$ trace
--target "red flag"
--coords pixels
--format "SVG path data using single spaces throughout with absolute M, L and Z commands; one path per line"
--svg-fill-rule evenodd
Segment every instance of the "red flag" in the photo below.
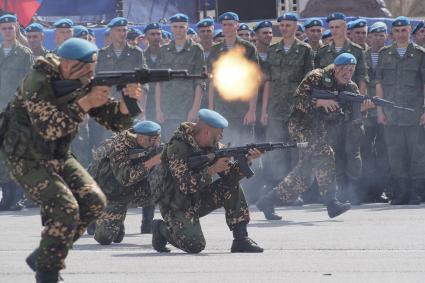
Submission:
M 43 0 L 7 0 L 7 12 L 12 12 L 16 14 L 18 18 L 18 21 L 25 27 L 29 24 L 32 18 L 37 11 L 40 7 Z M 0 0 L 0 9 L 5 10 L 5 0 Z

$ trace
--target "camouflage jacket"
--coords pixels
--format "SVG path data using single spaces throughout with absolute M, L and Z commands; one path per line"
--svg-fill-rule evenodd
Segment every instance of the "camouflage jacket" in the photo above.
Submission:
M 89 171 L 100 186 L 108 198 L 118 196 L 130 195 L 133 191 L 134 186 L 140 186 L 140 182 L 145 181 L 150 171 L 145 167 L 143 163 L 134 163 L 129 158 L 129 150 L 131 149 L 140 148 L 136 140 L 136 135 L 130 131 L 126 130 L 105 141 L 104 143 L 97 148 L 93 155 L 93 159 Z
M 224 116 L 229 119 L 239 119 L 242 121 L 249 108 L 249 103 L 245 102 L 237 101 L 225 101 L 220 97 L 216 91 L 214 91 L 214 107 L 216 111 L 220 113 Z M 258 64 L 259 62 L 259 58 L 256 47 L 253 44 L 238 37 L 236 39 L 235 45 L 242 46 L 245 50 L 245 57 L 250 60 Z M 210 52 L 208 59 L 208 71 L 211 72 L 213 64 L 222 54 L 228 51 L 228 49 L 224 40 L 223 42 L 213 45 Z
M 28 74 L 33 63 L 33 58 L 32 53 L 30 49 L 24 46 L 17 42 L 13 47 L 7 57 L 4 53 L 2 48 L 0 46 L 0 109 L 3 109 L 7 104 L 13 97 L 16 91 L 22 80 Z
M 403 58 L 398 53 L 395 44 L 381 48 L 379 54 L 378 64 L 376 72 L 376 82 L 381 83 L 383 90 L 385 99 L 395 102 L 397 105 L 414 108 L 416 112 L 399 111 L 389 108 L 384 109 L 387 119 L 387 125 L 410 126 L 417 125 L 423 112 L 424 98 L 425 70 L 425 49 L 413 43 L 409 44 Z
M 367 86 L 367 95 L 372 97 L 376 95 L 376 78 L 376 74 L 377 66 L 373 67 L 372 59 L 371 57 L 372 49 L 368 48 L 365 52 L 366 65 L 368 74 L 369 82 Z M 377 114 L 376 108 L 372 108 L 374 109 L 369 109 L 367 114 L 367 118 L 365 121 L 365 126 L 374 125 L 376 124 Z
M 79 125 L 84 119 L 86 114 L 75 99 L 65 103 L 59 104 L 51 85 L 51 80 L 61 80 L 61 75 L 59 69 L 59 57 L 51 53 L 43 57 L 38 57 L 31 71 L 22 83 L 15 98 L 12 102 L 9 112 L 11 116 L 7 132 L 3 142 L 3 150 L 9 155 L 15 155 L 22 158 L 35 160 L 44 159 L 61 159 L 68 155 L 70 144 L 77 133 Z M 120 113 L 119 103 L 111 98 L 105 105 L 90 110 L 88 114 L 105 127 L 114 131 L 122 130 L 131 126 L 131 116 Z M 85 94 L 85 90 L 77 90 L 76 96 L 80 97 Z
M 208 186 L 212 182 L 212 178 L 207 172 L 206 167 L 196 171 L 189 169 L 187 161 L 190 156 L 197 154 L 203 154 L 210 153 L 213 149 L 203 149 L 199 147 L 194 138 L 193 133 L 194 124 L 186 122 L 181 124 L 164 150 L 161 159 L 167 172 L 162 181 L 167 188 L 166 192 L 165 201 L 160 205 L 183 211 L 188 218 L 197 216 L 201 205 L 201 194 L 207 192 Z M 235 174 L 239 175 L 239 166 L 233 165 L 227 174 Z
M 367 73 L 364 52 L 363 48 L 347 39 L 342 48 L 339 52 L 335 49 L 335 44 L 332 42 L 328 45 L 323 46 L 318 52 L 314 59 L 314 64 L 315 68 L 324 68 L 330 64 L 332 64 L 335 58 L 340 54 L 345 52 L 350 53 L 356 57 L 357 63 L 354 75 L 352 80 L 358 84 L 361 81 L 368 82 L 369 80 Z
M 312 70 L 313 59 L 311 47 L 307 44 L 296 39 L 289 50 L 285 52 L 282 42 L 279 42 L 270 46 L 268 50 L 266 76 L 270 83 L 270 91 L 268 107 L 268 111 L 270 119 L 275 119 L 287 121 L 292 113 L 293 107 L 293 101 L 294 93 L 297 87 L 307 73 Z
M 142 50 L 138 47 L 132 46 L 126 43 L 119 58 L 115 53 L 112 44 L 107 47 L 100 49 L 99 51 L 96 68 L 96 72 L 105 71 L 131 71 L 137 68 L 147 68 L 146 61 Z M 116 98 L 121 98 L 121 93 L 115 88 L 113 96 Z M 148 90 L 148 86 L 147 84 L 143 86 L 146 92 Z
M 205 81 L 200 79 L 198 80 L 174 80 L 167 82 L 163 82 L 160 84 L 161 96 L 160 103 L 161 109 L 167 119 L 173 119 L 182 121 L 186 120 L 188 112 L 191 110 L 194 101 L 195 89 L 198 85 L 205 89 Z M 191 74 L 201 74 L 206 64 L 204 58 L 202 46 L 194 42 L 188 38 L 182 50 L 178 52 L 176 49 L 174 40 L 167 45 L 161 47 L 157 63 L 157 68 L 162 69 L 186 69 Z
M 334 76 L 334 65 L 330 65 L 324 69 L 316 69 L 307 74 L 297 89 L 294 96 L 294 110 L 290 119 L 288 127 L 290 132 L 298 142 L 309 142 L 308 151 L 318 154 L 324 149 L 328 148 L 326 139 L 327 135 L 328 127 L 336 123 L 347 120 L 347 116 L 353 111 L 350 105 L 341 107 L 339 112 L 327 113 L 321 108 L 316 108 L 314 103 L 311 98 L 311 94 L 313 89 L 327 90 L 332 91 L 347 91 L 359 94 L 358 86 L 352 81 L 346 86 L 338 85 Z

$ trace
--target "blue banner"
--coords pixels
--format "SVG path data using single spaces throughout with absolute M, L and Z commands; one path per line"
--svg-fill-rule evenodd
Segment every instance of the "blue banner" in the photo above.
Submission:
M 37 12 L 39 16 L 73 16 L 96 15 L 109 15 L 113 16 L 116 12 L 116 0 L 71 0 L 44 0 L 40 8 Z

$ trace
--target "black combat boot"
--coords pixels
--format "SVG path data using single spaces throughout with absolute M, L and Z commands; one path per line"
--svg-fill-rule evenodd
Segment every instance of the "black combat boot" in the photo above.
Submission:
M 239 223 L 234 227 L 233 231 L 233 235 L 234 239 L 231 248 L 231 252 L 234 253 L 262 253 L 264 250 L 254 241 L 248 237 L 247 227 L 247 223 L 245 222 L 241 222 L 243 223 Z
M 277 192 L 275 190 L 271 190 L 266 194 L 261 197 L 256 203 L 257 208 L 264 213 L 265 218 L 268 220 L 280 220 L 283 218 L 282 217 L 276 214 L 275 211 L 274 206 L 277 200 L 279 200 L 279 196 Z
M 36 279 L 36 283 L 56 283 L 63 279 L 59 276 L 59 270 L 53 269 L 51 270 L 37 270 L 36 273 L 35 277 Z
M 409 194 L 409 180 L 406 178 L 398 178 L 396 181 L 396 187 L 393 194 L 393 197 L 390 203 L 392 205 L 401 205 L 408 204 Z
M 421 202 L 421 198 L 419 194 L 423 189 L 425 183 L 423 179 L 412 179 L 411 182 L 411 186 L 409 186 L 409 193 L 408 204 L 413 205 L 419 205 Z
M 115 243 L 121 243 L 123 241 L 125 234 L 125 227 L 123 223 L 122 225 L 121 223 L 119 232 L 116 237 L 113 241 Z
M 93 236 L 95 233 L 96 225 L 96 221 L 93 221 L 92 224 L 91 222 L 87 228 L 87 234 Z
M 13 188 L 11 188 L 10 183 L 11 182 L 2 184 L 2 198 L 0 202 L 0 211 L 5 211 L 9 210 L 11 205 L 12 205 L 14 197 Z
M 35 272 L 36 272 L 36 265 L 38 253 L 38 248 L 37 248 L 26 258 L 26 262 L 29 267 Z
M 159 252 L 170 252 L 170 249 L 166 248 L 168 235 L 168 230 L 164 221 L 162 220 L 158 220 L 158 219 L 152 221 L 152 245 L 155 250 Z
M 328 193 L 324 198 L 327 209 L 328 215 L 330 218 L 334 218 L 344 213 L 350 209 L 351 209 L 351 204 L 347 202 L 346 203 L 342 203 L 336 199 L 335 194 L 336 193 Z
M 152 223 L 154 216 L 155 206 L 145 206 L 147 207 L 143 207 L 142 212 L 141 235 L 142 234 L 151 234 L 152 232 Z

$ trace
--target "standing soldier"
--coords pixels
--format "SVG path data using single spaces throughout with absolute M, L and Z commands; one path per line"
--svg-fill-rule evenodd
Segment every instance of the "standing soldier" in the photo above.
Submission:
M 301 23 L 297 23 L 297 29 L 295 33 L 295 37 L 299 40 L 303 42 L 305 41 L 306 37 L 305 33 L 305 29 Z
M 19 26 L 17 22 L 17 18 L 13 15 L 6 14 L 0 17 L 0 30 L 3 40 L 0 50 L 0 109 L 4 109 L 15 93 L 22 80 L 27 74 L 29 72 L 33 59 L 32 53 L 30 49 L 20 44 L 17 40 L 17 33 L 19 33 Z M 0 181 L 2 189 L 2 199 L 0 203 L 0 210 L 19 209 L 23 208 L 17 203 L 22 195 L 22 191 L 14 181 L 10 180 L 8 172 L 4 165 L 3 160 L 0 163 Z
M 208 59 L 211 49 L 213 45 L 214 25 L 214 20 L 209 18 L 205 18 L 197 23 L 197 28 L 198 34 L 200 41 L 199 43 L 203 46 L 204 56 L 206 60 Z
M 354 121 L 349 120 L 342 121 L 340 126 L 333 131 L 329 131 L 329 136 L 330 142 L 335 151 L 337 183 L 339 188 L 338 192 L 342 194 L 342 200 L 346 199 L 350 200 L 353 204 L 358 204 L 359 200 L 357 195 L 359 188 L 359 179 L 361 175 L 362 165 L 360 151 L 360 145 L 364 135 L 361 121 Z M 350 41 L 347 36 L 347 25 L 345 19 L 345 15 L 341 13 L 333 13 L 326 18 L 332 34 L 332 41 L 330 44 L 320 48 L 315 58 L 315 68 L 324 68 L 333 62 L 333 61 L 340 53 L 351 53 L 356 59 L 357 63 L 355 72 L 353 76 L 353 81 L 358 85 L 361 95 L 365 95 L 367 86 L 368 78 L 364 54 L 362 47 Z
M 413 30 L 412 32 L 413 38 L 415 43 L 422 47 L 425 47 L 425 21 L 420 21 Z
M 272 190 L 257 202 L 257 208 L 262 211 L 268 220 L 278 220 L 282 218 L 275 214 L 274 207 L 275 203 L 280 200 L 291 203 L 301 194 L 309 189 L 315 179 L 317 184 L 330 218 L 334 218 L 350 209 L 350 203 L 340 203 L 336 198 L 336 183 L 334 149 L 327 139 L 328 132 L 334 127 L 338 125 L 338 120 L 345 120 L 346 115 L 353 111 L 351 105 L 339 105 L 335 100 L 311 99 L 313 89 L 336 91 L 348 91 L 358 94 L 358 87 L 351 79 L 355 69 L 356 59 L 352 54 L 344 53 L 337 56 L 333 64 L 323 69 L 315 69 L 306 76 L 296 90 L 294 97 L 294 109 L 289 121 L 289 130 L 297 142 L 308 142 L 308 147 L 302 151 L 301 157 L 293 170 Z
M 329 45 L 332 41 L 332 35 L 330 30 L 328 29 L 323 32 L 322 39 L 323 45 Z M 317 53 L 316 54 L 317 56 Z
M 68 39 L 73 37 L 73 29 L 74 23 L 72 20 L 68 19 L 64 18 L 66 19 L 61 19 L 55 22 L 53 25 L 55 28 L 54 35 L 54 39 L 56 46 L 57 47 L 61 45 L 62 43 Z M 57 50 L 57 48 L 51 51 L 51 52 L 56 54 Z
M 251 29 L 247 24 L 243 23 L 242 22 L 239 26 L 237 34 L 240 38 L 249 42 L 251 41 Z
M 252 98 L 249 103 L 238 101 L 231 102 L 223 100 L 218 94 L 212 84 L 210 84 L 208 94 L 208 104 L 210 109 L 214 109 L 225 116 L 229 120 L 230 127 L 227 129 L 226 134 L 225 142 L 231 142 L 237 145 L 243 144 L 252 139 L 252 126 L 256 119 L 255 115 L 257 99 L 257 94 Z M 219 19 L 224 37 L 224 41 L 213 46 L 208 61 L 208 71 L 211 72 L 214 62 L 223 54 L 234 47 L 239 46 L 245 50 L 244 56 L 249 60 L 258 64 L 259 60 L 257 50 L 253 44 L 238 37 L 237 33 L 239 26 L 239 16 L 235 13 L 231 12 L 227 12 L 219 16 Z
M 308 44 L 296 39 L 295 34 L 297 27 L 298 15 L 294 13 L 286 13 L 277 19 L 282 37 L 281 41 L 270 46 L 267 57 L 267 80 L 264 87 L 264 92 L 261 119 L 261 123 L 267 127 L 266 134 L 267 140 L 274 141 L 282 141 L 286 142 L 291 140 L 287 126 L 288 120 L 293 110 L 294 104 L 294 93 L 297 87 L 307 73 L 312 70 L 312 52 L 311 48 Z M 298 155 L 295 150 L 287 151 L 277 152 L 269 156 L 268 164 L 270 175 L 269 179 L 270 186 L 274 186 L 286 176 L 298 160 Z
M 367 21 L 364 19 L 356 19 L 352 24 L 352 28 L 351 32 L 352 36 L 352 41 L 362 47 L 364 51 L 368 50 L 370 48 L 367 44 L 367 40 L 368 30 Z
M 170 138 L 175 130 L 182 121 L 194 121 L 201 104 L 203 89 L 205 86 L 204 80 L 196 80 L 194 81 L 174 81 L 159 83 L 156 84 L 155 102 L 156 102 L 156 120 L 161 124 L 166 140 Z M 158 68 L 187 69 L 190 74 L 198 74 L 202 73 L 205 66 L 205 61 L 203 53 L 202 46 L 188 38 L 187 34 L 189 18 L 183 14 L 179 13 L 170 17 L 171 28 L 174 38 L 169 44 L 161 47 L 157 66 Z
M 25 29 L 27 34 L 27 39 L 29 47 L 35 57 L 42 56 L 46 55 L 47 51 L 43 45 L 44 37 L 44 29 L 42 25 L 38 23 L 32 23 Z
M 15 179 L 20 183 L 26 192 L 41 208 L 42 224 L 45 228 L 42 233 L 39 247 L 27 259 L 27 263 L 36 273 L 37 282 L 58 282 L 59 271 L 65 267 L 64 261 L 74 242 L 83 234 L 89 223 L 97 218 L 106 205 L 106 198 L 95 182 L 69 151 L 69 146 L 86 114 L 90 115 L 105 126 L 116 131 L 121 130 L 131 125 L 131 119 L 123 99 L 119 103 L 109 97 L 110 88 L 105 86 L 97 86 L 88 91 L 80 89 L 67 95 L 68 101 L 57 101 L 51 82 L 59 80 L 76 80 L 93 77 L 98 48 L 84 39 L 72 38 L 64 42 L 57 50 L 58 56 L 49 53 L 44 57 L 39 57 L 30 73 L 24 80 L 12 104 L 8 130 L 5 134 L 2 149 L 7 156 L 6 163 Z M 123 94 L 136 99 L 141 95 L 141 86 L 133 84 L 126 87 Z
M 127 130 L 120 133 L 112 138 L 107 140 L 95 151 L 94 158 L 89 170 L 95 180 L 107 197 L 108 203 L 105 209 L 96 221 L 96 230 L 93 238 L 102 245 L 108 245 L 112 243 L 119 243 L 123 240 L 125 233 L 124 222 L 129 203 L 135 203 L 144 205 L 153 203 L 152 195 L 148 185 L 147 178 L 153 167 L 161 162 L 159 153 L 146 160 L 131 159 L 131 150 L 144 150 L 147 155 L 149 151 L 154 150 L 160 145 L 160 134 L 161 128 L 157 123 L 150 121 L 142 121 L 135 124 L 132 130 Z
M 127 38 L 127 42 L 130 46 L 135 47 L 139 47 L 140 41 L 140 37 L 142 36 L 142 32 L 138 29 L 134 27 L 128 29 Z
M 199 119 L 196 124 L 188 122 L 183 123 L 179 126 L 174 135 L 166 146 L 161 157 L 162 161 L 153 171 L 149 182 L 155 190 L 162 187 L 165 189 L 159 203 L 161 214 L 164 220 L 154 220 L 153 227 L 152 244 L 154 249 L 159 252 L 170 252 L 166 246 L 168 242 L 174 246 L 188 253 L 199 253 L 204 249 L 206 244 L 199 219 L 204 216 L 221 207 L 225 209 L 226 222 L 234 237 L 231 252 L 241 252 L 260 253 L 264 250 L 248 237 L 247 225 L 250 220 L 249 211 L 239 180 L 244 177 L 237 163 L 233 163 L 226 157 L 218 159 L 213 165 L 198 170 L 190 169 L 187 162 L 190 156 L 198 154 L 207 154 L 219 146 L 219 142 L 223 135 L 223 129 L 228 126 L 228 121 L 217 112 L 202 108 L 199 112 Z M 258 158 L 261 154 L 258 150 L 250 150 L 246 158 L 250 161 Z
M 308 18 L 304 23 L 305 32 L 307 37 L 307 39 L 306 43 L 308 43 L 311 47 L 315 56 L 320 48 L 324 46 L 321 39 L 322 39 L 323 31 L 323 21 L 319 18 Z
M 194 29 L 192 28 L 188 28 L 187 34 L 188 38 L 192 39 L 194 42 L 199 43 L 199 40 L 198 35 Z
M 399 105 L 414 108 L 416 112 L 398 112 L 393 109 L 384 109 L 378 106 L 378 123 L 385 125 L 384 132 L 392 176 L 396 186 L 391 204 L 420 204 L 418 193 L 422 194 L 424 190 L 425 162 L 425 135 L 424 131 L 425 119 L 424 109 L 425 59 L 425 49 L 410 41 L 411 28 L 410 21 L 407 17 L 398 17 L 392 23 L 393 44 L 382 48 L 379 54 L 378 64 L 376 72 L 376 95 L 394 102 Z
M 85 26 L 77 25 L 73 27 L 73 37 L 79 38 L 87 40 L 89 40 L 89 33 L 88 29 Z
M 368 110 L 364 123 L 365 134 L 361 148 L 363 168 L 362 187 L 360 195 L 365 202 L 375 202 L 382 201 L 381 196 L 389 184 L 389 166 L 383 131 L 383 126 L 377 123 L 377 115 L 376 108 Z M 376 85 L 375 79 L 379 55 L 379 50 L 384 47 L 387 36 L 387 25 L 383 22 L 376 22 L 369 28 L 370 47 L 365 53 L 368 75 L 370 82 L 368 85 L 367 94 L 372 97 L 376 95 L 375 89 Z

